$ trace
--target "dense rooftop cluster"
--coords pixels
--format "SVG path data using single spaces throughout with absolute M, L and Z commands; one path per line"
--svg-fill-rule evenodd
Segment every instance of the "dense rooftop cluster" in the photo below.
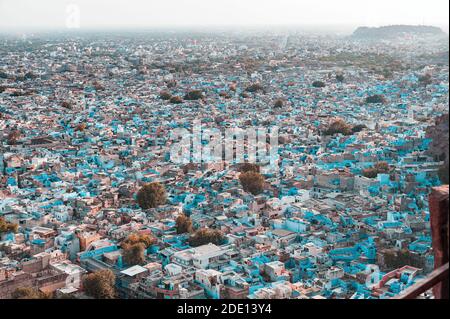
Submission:
M 429 189 L 442 183 L 438 173 L 448 161 L 448 139 L 446 152 L 430 152 L 430 145 L 440 145 L 434 133 L 435 119 L 448 112 L 448 61 L 435 61 L 448 47 L 448 38 L 408 39 L 378 42 L 325 36 L 258 34 L 122 34 L 38 36 L 27 39 L 1 38 L 0 51 L 0 298 L 304 298 L 391 298 L 433 270 L 428 204 Z M 170 161 L 171 131 L 177 128 L 190 128 L 197 118 L 208 128 L 279 126 L 279 165 L 275 173 L 262 163 L 242 165 L 223 161 L 181 165 Z

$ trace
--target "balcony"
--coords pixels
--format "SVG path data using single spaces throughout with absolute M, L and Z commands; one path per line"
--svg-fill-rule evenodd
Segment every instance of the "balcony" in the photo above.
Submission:
M 415 299 L 432 288 L 435 299 L 448 299 L 449 295 L 449 255 L 448 257 L 449 248 L 449 185 L 433 188 L 429 198 L 430 218 L 435 265 L 435 270 L 423 280 L 407 288 L 398 296 L 393 299 Z

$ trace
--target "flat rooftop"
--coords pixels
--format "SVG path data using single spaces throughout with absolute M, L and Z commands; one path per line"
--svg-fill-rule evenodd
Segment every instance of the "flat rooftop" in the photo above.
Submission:
M 120 273 L 131 277 L 135 276 L 139 274 L 147 271 L 147 269 L 141 266 L 137 265 L 134 266 L 129 268 L 120 272 Z

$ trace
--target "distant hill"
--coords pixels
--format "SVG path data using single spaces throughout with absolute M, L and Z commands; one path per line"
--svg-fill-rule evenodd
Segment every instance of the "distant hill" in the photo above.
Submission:
M 402 25 L 391 25 L 393 26 L 373 27 L 360 27 L 356 30 L 354 32 L 352 36 L 355 38 L 379 39 L 383 39 L 394 38 L 405 34 L 424 35 L 445 35 L 444 31 L 438 27 L 430 26 L 424 26 Z

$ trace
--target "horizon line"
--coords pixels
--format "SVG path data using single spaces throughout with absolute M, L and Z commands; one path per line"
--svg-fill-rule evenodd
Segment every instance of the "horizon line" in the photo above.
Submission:
M 395 23 L 374 25 L 353 23 L 346 24 L 338 23 L 308 23 L 298 24 L 259 23 L 257 24 L 166 24 L 144 25 L 116 25 L 90 26 L 75 28 L 70 28 L 58 26 L 37 26 L 9 27 L 0 26 L 0 34 L 21 33 L 25 33 L 58 32 L 56 33 L 65 32 L 70 33 L 85 32 L 124 31 L 151 31 L 161 29 L 184 29 L 210 28 L 216 31 L 219 29 L 231 29 L 242 28 L 244 32 L 255 28 L 259 29 L 282 28 L 286 28 L 297 29 L 301 28 L 310 30 L 312 28 L 318 28 L 321 33 L 328 31 L 332 33 L 330 29 L 337 28 L 336 32 L 342 32 L 342 29 L 349 29 L 351 28 L 355 30 L 360 27 L 364 27 L 377 28 L 391 26 L 413 26 L 436 27 L 440 28 L 443 32 L 448 34 L 450 24 L 415 24 Z M 205 33 L 211 30 L 204 30 Z

